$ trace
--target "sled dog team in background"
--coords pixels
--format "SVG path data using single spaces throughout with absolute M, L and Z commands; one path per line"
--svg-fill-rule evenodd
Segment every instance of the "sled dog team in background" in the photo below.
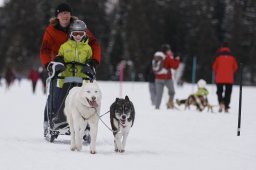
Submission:
M 168 109 L 172 109 L 175 108 L 173 98 L 174 100 L 175 91 L 173 81 L 172 70 L 176 70 L 179 66 L 180 62 L 180 56 L 174 57 L 169 44 L 165 44 L 161 46 L 161 50 L 154 53 L 153 59 L 151 65 L 149 64 L 146 69 L 146 74 L 148 74 L 147 80 L 149 81 L 149 88 L 151 101 L 152 105 L 154 105 L 156 109 L 159 109 L 160 107 L 163 91 L 164 86 L 167 86 L 169 98 L 166 104 Z M 238 68 L 238 65 L 236 59 L 232 54 L 230 49 L 227 43 L 223 43 L 221 47 L 217 50 L 215 58 L 212 67 L 215 77 L 215 81 L 217 89 L 217 95 L 219 107 L 219 112 L 226 111 L 224 112 L 229 112 L 231 96 L 232 92 L 232 88 L 234 81 L 234 76 Z M 191 94 L 187 99 L 181 100 L 177 99 L 176 102 L 177 105 L 185 104 L 185 108 L 189 108 L 191 105 L 195 105 L 198 111 L 203 111 L 205 107 L 212 111 L 213 107 L 208 101 L 207 97 L 208 91 L 206 88 L 206 81 L 201 79 L 197 82 L 198 90 L 195 94 Z M 150 70 L 150 66 L 153 68 Z
M 55 79 L 52 78 L 44 114 L 44 126 L 45 136 L 49 135 L 49 129 L 56 131 L 62 128 L 56 125 L 67 122 L 69 124 L 71 136 L 71 150 L 81 150 L 83 139 L 92 145 L 90 151 L 92 154 L 96 153 L 95 143 L 97 134 L 98 115 L 100 110 L 101 97 L 101 93 L 96 82 L 96 66 L 100 63 L 101 57 L 101 51 L 99 43 L 83 21 L 72 15 L 72 9 L 67 3 L 60 3 L 55 10 L 55 17 L 51 18 L 50 22 L 45 31 L 40 52 L 40 57 L 42 64 L 48 71 L 51 74 L 56 71 Z M 169 44 L 164 44 L 159 51 L 155 52 L 153 59 L 148 68 L 150 72 L 148 80 L 150 80 L 150 91 L 152 104 L 156 109 L 160 108 L 164 87 L 167 87 L 169 98 L 165 106 L 169 109 L 175 108 L 174 100 L 175 92 L 172 71 L 177 69 L 180 64 L 180 57 L 174 55 Z M 217 55 L 212 67 L 215 75 L 215 80 L 217 88 L 217 94 L 219 105 L 219 112 L 223 111 L 228 112 L 234 79 L 234 74 L 238 67 L 237 63 L 228 46 L 225 44 L 217 51 Z M 111 105 L 110 110 L 111 127 L 114 135 L 115 147 L 115 151 L 124 153 L 127 136 L 134 121 L 135 111 L 132 103 L 126 95 L 125 99 L 118 99 Z M 187 109 L 192 105 L 196 106 L 197 110 L 202 111 L 206 107 L 212 111 L 212 107 L 207 100 L 208 91 L 206 88 L 206 81 L 201 79 L 197 82 L 198 87 L 198 91 L 194 94 L 189 95 L 187 99 L 179 100 L 178 98 L 175 102 L 179 105 L 184 104 Z M 85 95 L 83 89 L 89 86 L 95 95 L 89 97 Z M 32 71 L 29 77 L 31 78 L 34 92 L 36 84 L 37 78 Z M 52 62 L 59 63 L 56 67 L 52 68 L 53 66 Z M 82 104 L 78 105 L 80 101 L 85 101 L 86 104 Z M 74 83 L 74 78 L 81 81 Z M 87 84 L 95 84 L 92 87 Z M 90 135 L 84 131 L 90 131 Z M 58 134 L 54 133 L 56 139 Z M 81 110 L 86 111 L 81 114 Z

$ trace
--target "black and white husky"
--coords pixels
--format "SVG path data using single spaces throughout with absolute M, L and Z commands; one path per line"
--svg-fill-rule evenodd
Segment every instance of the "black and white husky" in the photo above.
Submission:
M 114 137 L 115 151 L 118 152 L 124 152 L 125 150 L 126 141 L 129 133 L 130 129 L 133 125 L 135 117 L 135 110 L 133 104 L 129 99 L 128 96 L 125 96 L 125 99 L 117 98 L 116 99 L 114 103 L 110 106 L 110 119 L 111 125 L 113 132 Z

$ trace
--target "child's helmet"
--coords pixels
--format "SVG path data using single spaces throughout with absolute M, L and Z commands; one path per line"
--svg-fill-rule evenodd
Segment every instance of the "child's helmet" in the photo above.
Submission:
M 200 79 L 197 83 L 198 87 L 201 88 L 205 88 L 206 84 L 207 84 L 205 80 L 204 79 Z
M 77 20 L 73 21 L 73 22 L 70 26 L 70 32 L 77 31 L 86 31 L 87 27 L 85 23 L 83 21 L 79 20 Z

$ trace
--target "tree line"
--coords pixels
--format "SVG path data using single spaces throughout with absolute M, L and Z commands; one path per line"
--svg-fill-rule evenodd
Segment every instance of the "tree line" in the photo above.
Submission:
M 184 81 L 191 82 L 192 63 L 193 57 L 197 57 L 197 64 L 196 71 L 198 79 L 203 78 L 211 83 L 212 77 L 211 66 L 217 49 L 222 42 L 228 42 L 232 50 L 238 61 L 243 63 L 245 67 L 243 73 L 247 84 L 256 84 L 256 78 L 255 74 L 256 66 L 256 58 L 254 57 L 256 50 L 256 3 L 252 0 L 174 0 L 75 0 L 77 1 L 66 0 L 72 7 L 74 15 L 85 21 L 88 26 L 100 42 L 102 49 L 102 61 L 100 65 L 97 69 L 97 79 L 102 80 L 114 80 L 117 78 L 118 64 L 122 61 L 127 61 L 127 63 L 132 63 L 132 69 L 128 70 L 133 73 L 132 79 L 136 81 L 144 80 L 143 75 L 145 68 L 146 62 L 150 62 L 155 51 L 160 49 L 161 44 L 169 43 L 175 55 L 181 56 L 182 61 L 187 65 L 183 77 Z M 1 39 L 0 44 L 0 71 L 3 71 L 6 66 L 11 65 L 21 73 L 26 73 L 31 67 L 40 65 L 39 52 L 44 30 L 49 23 L 49 19 L 53 16 L 55 7 L 62 1 L 58 0 L 25 0 L 21 1 L 9 0 L 0 9 L 0 35 Z

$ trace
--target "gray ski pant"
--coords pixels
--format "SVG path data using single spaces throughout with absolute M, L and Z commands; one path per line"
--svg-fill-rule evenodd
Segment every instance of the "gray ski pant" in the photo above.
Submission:
M 172 79 L 170 80 L 164 79 L 166 80 L 157 80 L 159 79 L 155 80 L 156 92 L 156 100 L 155 98 L 156 105 L 156 109 L 159 109 L 161 103 L 163 92 L 165 86 L 167 87 L 169 96 L 169 100 L 173 101 L 175 93 L 174 84 Z

